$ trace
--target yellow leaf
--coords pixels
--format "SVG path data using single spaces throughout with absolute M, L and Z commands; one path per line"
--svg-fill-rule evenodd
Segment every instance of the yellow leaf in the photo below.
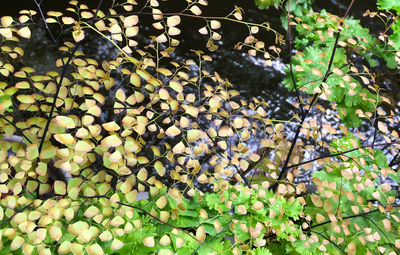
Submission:
M 23 237 L 17 235 L 17 237 L 16 235 L 10 245 L 10 249 L 13 251 L 18 249 L 24 244 L 25 240 Z
M 72 32 L 73 38 L 76 41 L 74 42 L 78 42 L 84 39 L 85 38 L 85 34 L 83 30 L 80 27 L 78 28 L 74 31 Z
M 325 219 L 326 218 L 322 215 L 318 213 L 316 215 L 316 221 L 319 222 L 323 222 Z
M 85 19 L 89 19 L 93 17 L 94 15 L 90 12 L 86 11 L 82 11 L 81 13 L 81 17 Z
M 30 18 L 26 15 L 21 15 L 19 18 L 20 23 L 24 23 L 30 20 Z
M 167 26 L 169 27 L 173 27 L 177 25 L 181 22 L 181 20 L 180 16 L 176 15 L 172 16 L 171 16 L 167 18 Z
M 165 245 L 169 245 L 171 242 L 171 240 L 169 236 L 167 235 L 163 235 L 165 236 L 162 236 L 159 242 L 161 243 L 159 244 Z M 169 250 L 166 250 L 166 253 L 162 253 L 163 255 L 165 254 L 165 255 L 169 254 L 173 255 L 172 254 Z M 159 254 L 161 254 L 161 251 L 160 252 Z
M 205 240 L 206 236 L 206 232 L 204 226 L 200 226 L 196 231 L 196 237 L 197 241 L 202 242 Z
M 118 26 L 120 25 L 116 23 L 112 25 L 109 30 L 111 33 L 118 34 L 122 32 L 122 30 L 120 26 Z
M 195 118 L 197 118 L 199 112 L 198 108 L 197 108 L 193 106 L 187 106 L 185 110 L 185 113 L 190 115 L 191 116 Z
M 0 34 L 5 37 L 8 38 L 12 37 L 13 36 L 12 34 L 12 30 L 9 28 L 0 28 Z
M 233 136 L 234 133 L 233 133 L 232 129 L 228 126 L 224 126 L 220 128 L 218 132 L 218 136 L 222 137 Z
M 165 88 L 161 88 L 159 91 L 159 97 L 163 100 L 167 100 L 171 97 L 170 96 L 168 92 Z
M 25 38 L 29 39 L 31 36 L 31 32 L 29 28 L 28 27 L 24 27 L 20 29 L 17 32 L 18 35 L 24 38 Z
M 54 190 L 56 194 L 61 195 L 65 195 L 66 193 L 66 184 L 64 182 L 60 181 L 55 181 L 54 186 Z
M 67 25 L 70 25 L 75 23 L 75 19 L 74 19 L 71 17 L 62 17 L 62 22 Z
M 191 129 L 193 130 L 188 130 L 187 133 L 187 138 L 189 142 L 193 142 L 199 139 L 201 135 L 201 131 L 196 129 Z
M 13 20 L 14 19 L 10 16 L 4 16 L 2 17 L 1 18 L 1 23 L 3 27 L 8 27 L 12 24 Z
M 347 254 L 350 255 L 356 254 L 357 246 L 354 242 L 350 242 L 347 248 Z
M 173 152 L 176 154 L 180 154 L 184 152 L 186 148 L 182 141 L 181 141 L 173 147 Z
M 150 236 L 151 237 L 147 237 L 143 239 L 143 244 L 147 247 L 154 247 L 155 244 L 154 237 Z
M 378 120 L 378 125 L 377 125 L 379 130 L 384 133 L 389 133 L 389 131 L 387 127 L 383 122 L 379 121 Z
M 120 126 L 113 121 L 111 122 L 109 122 L 102 124 L 103 128 L 109 132 L 113 132 L 119 130 L 120 130 Z
M 134 27 L 130 27 L 126 28 L 125 33 L 126 36 L 128 37 L 132 37 L 137 35 L 139 31 L 139 27 L 137 26 L 132 26 Z
M 294 68 L 295 71 L 300 72 L 305 70 L 300 66 L 300 65 L 296 65 Z
M 167 198 L 164 196 L 160 197 L 156 202 L 156 204 L 159 209 L 163 209 L 167 204 Z
M 340 76 L 344 75 L 343 74 L 343 71 L 336 67 L 332 69 L 332 72 Z
M 75 141 L 74 137 L 70 134 L 55 134 L 54 137 L 57 141 L 65 145 L 70 145 L 75 143 Z
M 210 25 L 212 29 L 219 29 L 221 26 L 220 22 L 216 20 L 211 20 Z
M 163 164 L 161 163 L 163 162 L 157 161 L 154 164 L 154 169 L 155 167 L 156 171 L 161 177 L 165 175 L 166 171 L 166 170 Z
M 181 132 L 181 130 L 174 125 L 172 126 L 171 126 L 164 132 L 169 136 L 175 136 L 180 134 Z
M 168 41 L 168 39 L 164 33 L 162 34 L 157 37 L 156 37 L 155 41 L 159 43 L 164 43 Z
M 115 135 L 112 135 L 108 136 L 101 141 L 101 145 L 107 148 L 114 147 L 116 147 L 122 144 L 122 140 L 118 137 L 120 136 L 113 134 Z
M 206 27 L 203 27 L 198 30 L 200 34 L 207 35 L 208 33 L 208 31 Z
M 124 24 L 125 29 L 126 28 L 134 26 L 138 23 L 139 19 L 138 21 L 138 16 L 136 15 L 133 15 L 125 17 L 124 22 L 123 20 Z
M 124 244 L 123 242 L 115 238 L 112 242 L 111 245 L 111 249 L 114 250 L 118 250 L 122 248 Z
M 88 152 L 92 150 L 92 147 L 88 142 L 84 141 L 80 141 L 82 140 L 78 141 L 74 148 L 76 152 Z
M 104 252 L 100 245 L 96 243 L 92 244 L 90 244 L 87 249 L 88 255 L 103 255 L 104 253 Z
M 183 86 L 179 83 L 175 81 L 170 81 L 169 84 L 170 87 L 175 91 L 179 93 L 181 93 L 183 90 Z
M 314 204 L 315 205 L 318 207 L 322 207 L 323 205 L 323 203 L 320 197 L 321 196 L 315 195 L 310 195 L 311 200 Z
M 54 17 L 58 17 L 62 16 L 62 12 L 54 11 L 50 11 L 46 13 L 48 14 L 46 15 Z
M 61 127 L 68 128 L 75 128 L 75 123 L 72 118 L 71 118 L 64 116 L 57 116 L 55 119 L 56 123 Z
M 152 12 L 153 14 L 153 19 L 156 20 L 160 20 L 164 17 L 163 16 L 162 12 L 158 9 L 153 8 Z
M 175 27 L 170 27 L 168 30 L 168 34 L 171 36 L 179 35 L 181 32 L 181 30 Z
M 147 180 L 148 174 L 146 169 L 145 168 L 141 168 L 137 174 L 138 181 L 139 180 L 143 182 Z
M 194 14 L 198 16 L 199 14 L 200 16 L 202 12 L 201 10 L 197 5 L 193 5 L 190 9 L 190 11 Z
M 0 114 L 3 114 L 11 105 L 12 107 L 12 103 L 11 99 L 6 99 L 0 102 Z
M 135 73 L 132 73 L 130 76 L 130 83 L 137 87 L 140 87 L 141 81 L 140 77 Z

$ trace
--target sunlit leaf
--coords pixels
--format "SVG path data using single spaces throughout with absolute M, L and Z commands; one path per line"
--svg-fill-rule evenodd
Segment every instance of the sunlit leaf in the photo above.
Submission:
M 219 29 L 221 27 L 221 23 L 219 21 L 215 20 L 211 20 L 210 25 L 212 29 Z
M 169 136 L 175 136 L 180 134 L 181 132 L 181 130 L 174 125 L 170 127 L 164 132 Z
M 166 171 L 165 167 L 164 166 L 162 163 L 163 162 L 157 161 L 154 163 L 154 167 L 159 176 L 161 176 L 161 177 L 165 175 Z
M 61 127 L 68 128 L 75 128 L 75 126 L 76 126 L 74 121 L 70 117 L 64 116 L 56 116 L 55 120 L 57 124 Z
M 29 28 L 28 27 L 24 27 L 20 29 L 17 32 L 18 35 L 24 38 L 30 39 L 31 35 L 31 32 Z
M 180 16 L 176 15 L 172 16 L 171 16 L 167 18 L 167 26 L 169 27 L 173 27 L 177 25 L 181 22 L 181 20 Z
M 1 18 L 1 23 L 3 27 L 8 27 L 12 24 L 13 20 L 14 19 L 10 16 L 4 16 L 2 17 Z
M 154 247 L 155 244 L 154 237 L 150 236 L 143 239 L 143 244 L 147 247 Z
M 190 11 L 194 14 L 198 16 L 199 14 L 200 16 L 202 12 L 201 10 L 197 5 L 193 5 L 190 9 Z

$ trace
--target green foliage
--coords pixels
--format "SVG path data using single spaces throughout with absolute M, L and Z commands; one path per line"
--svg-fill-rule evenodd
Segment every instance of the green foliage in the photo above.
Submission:
M 400 13 L 400 2 L 398 1 L 383 0 L 379 0 L 377 1 L 378 9 L 380 10 L 384 10 L 388 11 L 393 10 L 396 12 L 394 15 L 399 15 Z M 400 21 L 397 19 L 395 19 L 393 24 L 391 26 L 392 30 L 393 28 L 393 33 L 391 34 L 389 38 L 392 42 L 394 44 L 391 44 L 395 50 L 399 51 L 400 49 Z
M 311 230 L 327 237 L 331 236 L 343 240 L 338 247 L 330 245 L 327 250 L 329 254 L 341 254 L 340 247 L 347 247 L 347 251 L 354 246 L 358 248 L 355 254 L 364 254 L 369 250 L 376 250 L 378 246 L 384 247 L 388 253 L 395 251 L 396 231 L 391 226 L 399 226 L 399 216 L 397 211 L 384 212 L 381 208 L 393 202 L 397 192 L 390 189 L 390 184 L 381 185 L 378 177 L 384 171 L 389 171 L 387 160 L 381 150 L 359 149 L 339 157 L 341 163 L 333 162 L 326 165 L 323 171 L 313 173 L 313 181 L 317 186 L 319 192 L 308 197 L 308 205 L 304 212 L 310 215 L 316 227 Z M 339 139 L 332 143 L 332 153 L 342 152 L 360 146 L 360 141 L 351 134 L 349 136 Z M 310 248 L 305 254 L 316 254 L 319 247 L 310 243 Z M 295 243 L 295 248 L 299 252 L 305 252 L 303 244 Z M 378 204 L 370 203 L 377 200 Z M 354 215 L 361 215 L 355 218 Z
M 340 34 L 339 48 L 335 52 L 330 73 L 326 73 L 332 53 L 332 49 L 335 43 L 335 38 L 340 19 L 336 16 L 326 13 L 324 10 L 320 13 L 311 13 L 300 19 L 296 26 L 296 31 L 299 33 L 295 40 L 295 47 L 303 51 L 298 51 L 292 62 L 295 70 L 294 79 L 298 89 L 309 94 L 321 94 L 322 98 L 336 103 L 342 121 L 349 127 L 358 127 L 362 123 L 361 119 L 372 115 L 380 101 L 379 95 L 371 92 L 377 90 L 372 86 L 367 87 L 370 83 L 371 76 L 370 71 L 366 67 L 361 71 L 349 64 L 348 53 L 355 52 L 360 55 L 365 54 L 374 46 L 375 41 L 367 29 L 361 27 L 358 20 L 351 19 L 346 19 Z M 289 89 L 294 89 L 290 68 L 286 68 L 286 77 L 282 83 Z M 398 66 L 393 57 L 389 58 L 384 57 L 390 67 Z M 380 51 L 379 46 L 374 50 L 375 56 L 386 56 L 384 51 Z M 367 58 L 372 67 L 376 65 L 374 59 Z M 354 36 L 357 35 L 356 40 Z M 324 79 L 325 82 L 321 84 Z
M 255 3 L 258 8 L 262 10 L 263 9 L 267 9 L 274 5 L 277 8 L 281 2 L 281 0 L 255 0 Z

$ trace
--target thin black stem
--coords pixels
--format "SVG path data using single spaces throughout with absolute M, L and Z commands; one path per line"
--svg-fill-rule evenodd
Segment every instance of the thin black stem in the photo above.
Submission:
M 291 146 L 290 148 L 284 164 L 280 173 L 277 179 L 277 182 L 276 182 L 269 188 L 275 192 L 278 186 L 278 182 L 284 178 L 286 177 L 288 169 L 287 167 L 290 159 L 292 155 L 298 138 L 300 133 L 301 127 L 302 127 L 305 120 L 319 96 L 319 94 L 315 94 L 312 99 L 308 109 L 303 113 L 301 119 L 300 124 L 297 129 L 294 137 L 292 141 L 291 142 Z M 331 68 L 333 64 L 333 60 L 335 55 L 339 40 L 339 39 L 344 21 L 348 14 L 355 0 L 352 0 L 348 8 L 347 9 L 345 14 L 341 20 L 339 28 L 339 31 L 337 32 L 335 41 L 332 52 L 326 72 L 320 86 L 320 88 L 325 81 L 326 83 L 326 81 L 329 76 Z
M 395 155 L 391 161 L 390 160 L 389 167 L 395 166 L 394 165 L 396 164 L 396 160 L 400 153 L 399 153 Z
M 6 118 L 5 116 L 1 115 L 0 114 L 0 118 L 4 119 L 6 121 L 14 127 L 20 134 L 22 136 L 31 144 L 32 144 L 32 141 L 23 133 L 21 129 L 16 126 L 16 124 L 15 124 Z
M 363 145 L 359 147 L 355 148 L 345 151 L 339 153 L 322 156 L 306 161 L 304 161 L 300 163 L 291 165 L 286 168 L 288 169 L 294 168 L 305 164 L 306 164 L 322 159 L 327 158 L 340 156 L 357 150 L 374 146 L 385 146 L 395 144 L 400 144 L 400 142 L 393 142 L 391 143 L 372 144 L 367 145 Z
M 375 209 L 368 212 L 364 212 L 357 214 L 344 217 L 339 220 L 344 220 L 359 217 L 364 217 L 366 215 L 377 212 L 380 212 L 380 209 Z M 327 220 L 327 221 L 314 225 L 310 226 L 306 229 L 304 230 L 306 231 L 311 230 L 309 229 L 318 227 L 331 223 L 331 220 Z M 400 207 L 400 205 L 392 205 L 392 207 Z
M 44 143 L 46 139 L 46 136 L 48 132 L 51 120 L 56 106 L 56 102 L 61 88 L 61 85 L 67 73 L 67 70 L 70 63 L 74 57 L 75 53 L 83 40 L 78 42 L 77 42 L 69 57 L 67 61 L 63 66 L 62 73 L 58 83 L 57 86 L 56 92 L 53 97 L 53 101 L 46 124 L 40 144 L 38 149 L 39 153 L 39 155 L 43 147 Z M 93 24 L 97 16 L 99 10 L 102 4 L 103 0 L 100 0 L 100 1 L 98 5 L 94 16 L 91 21 L 91 25 Z M 38 7 L 40 11 L 41 9 L 40 5 L 39 4 Z
M 388 242 L 388 243 L 393 249 L 396 253 L 397 254 L 399 254 L 399 252 L 397 248 L 395 247 L 394 246 L 390 239 L 385 232 L 386 231 L 384 231 L 376 224 L 374 220 L 371 219 L 366 216 L 363 216 L 364 219 L 366 219 L 372 223 L 386 238 Z
M 43 22 L 47 31 L 51 38 L 55 47 L 56 47 L 58 56 L 61 60 L 64 67 L 65 63 L 64 60 L 61 54 L 58 46 L 59 46 L 57 41 L 49 27 L 43 12 L 41 8 L 41 0 L 38 4 L 37 0 L 34 0 L 41 16 Z

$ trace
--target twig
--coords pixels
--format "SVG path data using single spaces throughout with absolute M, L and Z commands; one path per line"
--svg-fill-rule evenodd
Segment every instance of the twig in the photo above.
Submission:
M 74 55 L 80 45 L 82 41 L 78 41 L 80 42 L 77 42 L 69 57 L 67 61 L 63 66 L 62 73 L 58 83 L 57 86 L 56 92 L 53 97 L 53 101 L 46 124 L 40 144 L 38 150 L 40 155 L 40 153 L 44 144 L 46 136 L 48 132 L 50 124 L 56 105 L 57 100 L 60 90 L 62 86 L 61 85 L 66 75 L 68 67 L 70 63 L 74 57 Z M 100 1 L 97 7 L 95 14 L 91 20 L 91 24 L 93 24 L 97 16 L 97 14 L 102 4 L 103 0 L 100 0 Z M 41 12 L 41 8 L 39 3 L 38 8 Z

